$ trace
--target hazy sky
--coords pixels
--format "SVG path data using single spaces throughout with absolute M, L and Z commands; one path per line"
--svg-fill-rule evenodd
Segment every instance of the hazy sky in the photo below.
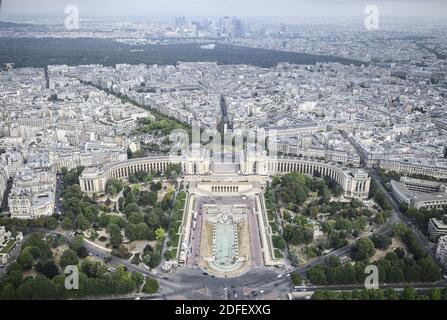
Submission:
M 212 16 L 235 15 L 247 17 L 260 17 L 329 16 L 350 16 L 363 15 L 366 5 L 377 5 L 382 15 L 447 17 L 447 0 L 305 0 L 126 0 L 122 1 L 116 0 L 2 0 L 2 14 L 9 15 L 29 15 L 56 14 L 64 15 L 64 7 L 70 4 L 78 5 L 81 16 L 102 16 L 106 17 L 117 16 L 172 16 L 176 15 L 195 16 Z

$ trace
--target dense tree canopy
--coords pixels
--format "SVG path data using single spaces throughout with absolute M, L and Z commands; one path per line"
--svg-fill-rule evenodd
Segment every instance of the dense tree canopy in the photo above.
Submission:
M 366 238 L 361 238 L 356 241 L 352 250 L 351 255 L 353 259 L 359 261 L 366 260 L 373 256 L 375 252 L 375 249 L 374 244 L 370 239 Z

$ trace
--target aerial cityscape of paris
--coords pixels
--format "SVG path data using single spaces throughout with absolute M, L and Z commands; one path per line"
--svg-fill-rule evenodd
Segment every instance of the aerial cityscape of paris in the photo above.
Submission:
M 271 314 L 267 301 L 307 304 L 306 300 L 447 300 L 447 0 L 378 0 L 127 0 L 2 0 L 0 10 L 0 300 L 127 300 L 150 304 L 159 301 L 219 301 L 224 309 L 177 304 L 176 315 L 249 314 Z

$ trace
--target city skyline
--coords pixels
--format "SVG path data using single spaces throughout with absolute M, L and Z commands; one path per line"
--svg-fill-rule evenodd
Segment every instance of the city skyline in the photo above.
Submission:
M 147 307 L 156 300 L 170 300 L 162 315 L 201 315 L 205 318 L 218 312 L 209 302 L 216 299 L 224 312 L 243 314 L 244 308 L 268 315 L 278 312 L 275 300 L 325 300 L 418 300 L 447 300 L 447 47 L 446 2 L 389 0 L 376 2 L 347 0 L 209 1 L 42 1 L 1 1 L 0 18 L 0 300 L 146 300 Z M 183 300 L 207 300 L 189 308 Z M 285 308 L 296 308 L 296 304 L 284 302 Z
M 3 1 L 3 14 L 7 16 L 17 15 L 34 16 L 46 15 L 63 16 L 65 7 L 69 5 L 75 5 L 79 7 L 81 15 L 88 17 L 101 17 L 105 18 L 116 17 L 152 17 L 161 16 L 165 17 L 178 15 L 195 17 L 218 16 L 228 15 L 249 17 L 253 18 L 260 17 L 328 17 L 363 16 L 365 7 L 372 5 L 378 6 L 383 16 L 422 17 L 447 17 L 447 2 L 440 0 L 428 0 L 423 2 L 414 0 L 379 0 L 375 1 L 339 0 L 335 1 L 319 0 L 280 0 L 272 2 L 271 0 L 251 0 L 247 1 L 223 0 L 190 0 L 186 1 L 174 0 L 161 1 L 155 0 L 149 1 L 134 0 L 125 2 L 127 6 L 123 7 L 121 1 L 115 0 L 86 1 L 78 0 L 65 0 L 61 1 L 49 0 L 36 1 L 24 0 L 16 0 L 14 1 Z

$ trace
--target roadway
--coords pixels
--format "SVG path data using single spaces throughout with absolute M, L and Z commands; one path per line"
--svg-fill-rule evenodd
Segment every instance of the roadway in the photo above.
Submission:
M 437 288 L 438 289 L 442 289 L 447 287 L 447 280 L 444 279 L 435 283 L 422 283 L 400 284 L 380 284 L 379 287 L 381 289 L 393 288 L 394 289 L 402 289 L 406 287 L 411 287 L 415 289 L 424 289 L 428 290 Z M 306 291 L 329 290 L 334 290 L 338 291 L 347 290 L 360 290 L 365 289 L 365 286 L 361 284 L 357 284 L 355 285 L 336 285 L 316 286 L 310 285 L 312 286 L 306 286 Z
M 63 179 L 62 174 L 59 174 L 59 172 L 56 176 L 56 183 L 55 198 L 55 202 L 54 211 L 55 215 L 59 216 L 60 215 L 61 207 L 61 200 L 63 183 Z
M 204 205 L 205 199 L 201 198 L 197 198 L 195 202 L 195 206 L 192 208 L 192 212 L 188 211 L 185 213 L 190 214 L 194 217 L 195 211 L 197 214 L 196 218 L 191 222 L 196 226 L 191 226 L 192 230 L 191 235 L 189 241 L 191 245 L 190 251 L 188 252 L 186 265 L 190 267 L 197 266 L 200 261 L 201 242 L 204 223 L 203 221 L 204 213 L 203 205 Z M 186 210 L 189 210 L 187 207 Z

